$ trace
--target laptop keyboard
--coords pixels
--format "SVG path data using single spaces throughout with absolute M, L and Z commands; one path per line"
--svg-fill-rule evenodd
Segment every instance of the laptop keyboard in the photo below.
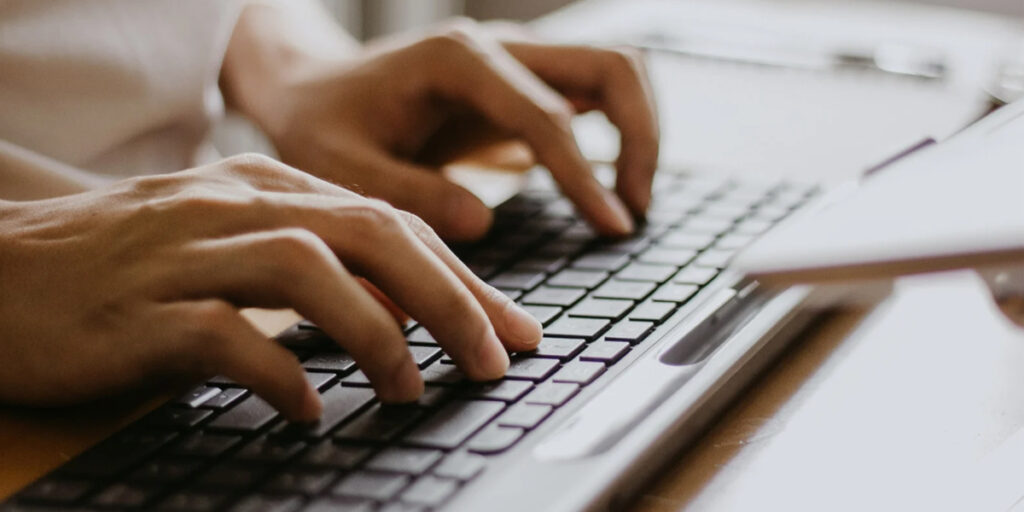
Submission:
M 120 510 L 280 512 L 342 510 L 428 510 L 442 507 L 465 485 L 487 470 L 492 458 L 506 452 L 646 340 L 650 334 L 713 279 L 736 252 L 806 201 L 815 189 L 791 184 L 748 184 L 662 172 L 655 181 L 655 194 L 646 223 L 629 240 L 601 240 L 579 219 L 568 201 L 545 188 L 530 188 L 497 207 L 493 231 L 482 242 L 455 248 L 475 273 L 517 301 L 544 325 L 544 336 L 536 352 L 513 354 L 508 372 L 500 382 L 469 383 L 426 330 L 412 321 L 405 326 L 409 347 L 426 380 L 426 393 L 413 405 L 381 405 L 353 360 L 311 323 L 301 322 L 279 337 L 302 360 L 309 380 L 321 393 L 324 415 L 316 426 L 287 424 L 269 404 L 225 377 L 216 377 L 161 407 L 42 478 L 1 506 L 0 510 Z

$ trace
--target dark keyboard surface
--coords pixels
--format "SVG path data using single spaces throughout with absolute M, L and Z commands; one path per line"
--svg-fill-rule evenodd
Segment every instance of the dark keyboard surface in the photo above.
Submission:
M 426 392 L 415 405 L 381 405 L 353 360 L 313 325 L 302 322 L 281 336 L 302 360 L 310 381 L 321 393 L 325 411 L 318 425 L 289 425 L 264 401 L 226 378 L 214 378 L 160 408 L 52 472 L 0 506 L 0 511 L 63 510 L 255 511 L 274 512 L 337 510 L 424 510 L 440 508 L 465 485 L 488 469 L 489 459 L 510 449 L 648 338 L 653 331 L 714 278 L 736 252 L 804 202 L 814 189 L 785 184 L 755 185 L 661 173 L 647 220 L 629 240 L 601 240 L 576 217 L 569 202 L 550 191 L 528 190 L 498 207 L 493 231 L 484 241 L 456 249 L 474 272 L 525 306 L 544 326 L 544 338 L 535 352 L 514 354 L 506 378 L 492 383 L 469 383 L 426 330 L 412 322 L 405 326 L 410 348 L 427 384 Z

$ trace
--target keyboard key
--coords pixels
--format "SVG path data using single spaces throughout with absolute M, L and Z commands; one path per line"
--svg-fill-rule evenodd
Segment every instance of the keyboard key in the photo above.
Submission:
M 119 483 L 115 483 L 102 491 L 91 500 L 93 504 L 103 507 L 123 508 L 132 507 L 140 507 L 156 495 L 157 489 L 133 484 Z
M 338 469 L 351 469 L 364 460 L 371 454 L 372 450 L 369 446 L 356 446 L 336 444 L 328 440 L 315 445 L 301 457 L 302 464 L 317 466 L 325 466 Z
M 321 497 L 310 502 L 306 507 L 302 509 L 302 512 L 371 512 L 378 510 L 375 503 L 371 500 L 358 498 L 336 497 L 331 498 L 327 497 Z
M 623 341 L 635 344 L 643 340 L 654 330 L 654 323 L 645 321 L 624 321 L 616 324 L 603 335 L 603 338 L 610 341 Z
M 228 512 L 293 512 L 298 510 L 302 503 L 302 499 L 297 496 L 279 496 L 259 494 L 247 496 L 230 508 Z
M 155 460 L 151 460 L 129 473 L 125 480 L 135 483 L 167 484 L 182 480 L 192 475 L 204 465 L 204 461 L 168 457 L 164 456 Z
M 537 405 L 525 403 L 519 403 L 514 405 L 507 410 L 497 419 L 496 424 L 509 427 L 518 427 L 526 429 L 531 429 L 535 427 L 549 415 L 554 408 L 549 405 Z
M 453 449 L 457 447 L 504 409 L 504 404 L 496 401 L 467 401 L 457 400 L 445 405 L 435 414 L 418 426 L 404 438 L 405 442 L 416 445 L 444 449 Z
M 513 402 L 523 395 L 532 388 L 532 384 L 528 381 L 514 380 L 503 380 L 496 383 L 489 383 L 479 384 L 467 391 L 471 398 L 496 400 L 506 402 Z
M 394 497 L 409 483 L 410 478 L 404 475 L 380 473 L 365 471 L 358 471 L 346 477 L 334 487 L 332 492 L 337 495 L 358 498 L 363 498 L 384 501 Z
M 260 429 L 278 416 L 278 412 L 260 397 L 253 395 L 244 400 L 234 407 L 213 420 L 207 427 L 214 429 L 246 431 L 254 431 Z
M 418 367 L 422 369 L 441 356 L 442 350 L 438 347 L 434 347 L 416 346 L 415 345 L 407 347 Z
M 203 512 L 215 510 L 224 500 L 226 496 L 220 493 L 214 492 L 204 492 L 188 491 L 173 494 L 165 499 L 157 508 L 159 511 L 176 512 Z
M 433 337 L 423 326 L 418 326 L 407 335 L 407 341 L 413 344 L 434 345 L 438 345 L 437 341 Z
M 203 403 L 202 407 L 207 408 L 223 409 L 231 405 L 246 395 L 248 391 L 238 388 L 229 388 L 222 391 L 212 398 Z
M 585 344 L 585 340 L 574 338 L 561 338 L 543 337 L 536 350 L 524 354 L 530 357 L 545 357 L 566 360 L 573 357 L 581 351 Z
M 340 352 L 327 352 L 318 354 L 307 360 L 302 363 L 303 367 L 308 370 L 333 371 L 331 372 L 346 373 L 356 368 L 355 360 L 348 354 Z
M 637 260 L 644 263 L 672 265 L 678 267 L 685 265 L 691 261 L 696 257 L 697 252 L 691 249 L 659 247 L 655 247 L 648 250 L 638 256 Z
M 98 478 L 111 476 L 145 459 L 170 442 L 178 435 L 173 432 L 161 431 L 146 431 L 138 428 L 134 428 L 117 434 L 76 457 L 61 467 L 61 472 L 68 475 Z
M 675 310 L 676 304 L 672 302 L 663 302 L 647 301 L 642 303 L 629 313 L 629 319 L 637 321 L 651 321 L 656 323 L 660 323 L 669 317 Z
M 480 473 L 486 467 L 486 460 L 482 457 L 478 455 L 462 452 L 457 452 L 449 455 L 442 460 L 433 470 L 433 474 L 443 477 L 466 481 L 470 480 Z
M 695 295 L 698 290 L 697 285 L 687 284 L 668 283 L 659 288 L 652 296 L 653 301 L 670 302 L 681 304 L 686 302 Z
M 717 269 L 697 266 L 689 266 L 682 269 L 672 278 L 672 282 L 683 284 L 692 284 L 700 286 L 705 285 L 713 279 L 719 272 Z
M 731 229 L 733 225 L 733 221 L 726 219 L 722 219 L 707 217 L 689 217 L 682 227 L 688 232 L 701 233 L 713 235 L 719 235 Z
M 556 318 L 561 312 L 563 308 L 551 306 L 523 305 L 522 307 L 543 325 L 546 325 Z
M 612 341 L 597 341 L 587 346 L 587 347 L 580 356 L 580 360 L 601 362 L 609 365 L 619 360 L 629 349 L 630 344 L 628 342 Z
M 618 240 L 611 242 L 607 242 L 601 245 L 602 250 L 621 253 L 636 254 L 647 248 L 651 242 L 650 237 L 639 235 L 628 239 Z
M 722 237 L 715 243 L 714 248 L 725 250 L 738 250 L 743 248 L 750 244 L 754 240 L 755 236 L 743 234 L 734 233 L 736 232 L 727 234 Z
M 19 493 L 19 498 L 36 503 L 45 503 L 55 505 L 69 505 L 84 496 L 94 484 L 86 481 L 65 479 L 52 476 L 48 476 L 43 479 L 32 484 Z
M 514 265 L 513 270 L 520 271 L 537 271 L 549 273 L 553 273 L 559 271 L 568 263 L 568 259 L 564 256 L 547 256 L 539 255 L 537 256 L 532 256 Z
M 573 361 L 563 366 L 552 378 L 552 382 L 574 383 L 582 385 L 588 384 L 605 371 L 606 367 L 604 364 L 596 362 Z
M 282 462 L 290 458 L 306 447 L 305 443 L 291 439 L 283 439 L 277 438 L 261 437 L 251 442 L 233 455 L 234 459 L 248 462 L 269 463 L 277 463 Z
M 580 318 L 568 316 L 564 316 L 544 328 L 544 335 L 552 337 L 572 337 L 590 339 L 596 337 L 599 332 L 609 325 L 609 320 L 600 318 Z
M 467 379 L 464 374 L 454 365 L 450 364 L 443 364 L 441 360 L 437 360 L 421 372 L 421 376 L 426 384 L 443 385 L 454 385 L 462 382 Z
M 321 391 L 326 388 L 329 383 L 335 378 L 335 374 L 327 372 L 311 372 L 307 371 L 305 374 L 307 380 L 314 389 Z
M 709 247 L 715 242 L 716 238 L 714 234 L 690 232 L 684 231 L 675 231 L 667 234 L 660 239 L 655 247 L 678 249 L 702 250 Z
M 220 388 L 203 386 L 198 386 L 175 400 L 177 404 L 195 408 L 195 407 L 199 407 L 208 400 L 220 393 Z
M 250 463 L 224 462 L 201 474 L 195 485 L 205 489 L 218 490 L 222 492 L 226 489 L 238 490 L 250 487 L 269 473 L 269 467 Z
M 620 299 L 639 300 L 647 296 L 656 287 L 656 283 L 650 282 L 624 281 L 613 278 L 596 289 L 591 295 L 596 298 Z
M 233 447 L 242 440 L 242 436 L 229 435 L 210 433 L 198 432 L 182 440 L 171 448 L 171 453 L 176 455 L 183 456 L 201 457 L 210 458 L 220 455 Z
M 513 379 L 539 381 L 543 380 L 549 376 L 558 366 L 560 360 L 548 358 L 535 358 L 519 355 L 510 357 L 511 361 L 505 375 L 505 379 Z
M 633 307 L 634 302 L 629 300 L 613 299 L 604 299 L 586 298 L 568 311 L 569 315 L 575 317 L 602 318 L 615 320 L 621 318 L 627 311 Z
M 267 491 L 276 493 L 314 495 L 319 494 L 329 486 L 339 474 L 337 471 L 321 469 L 302 469 L 294 468 L 283 471 L 272 478 L 266 486 Z
M 417 475 L 423 474 L 441 459 L 443 452 L 436 450 L 418 448 L 390 447 L 385 449 L 367 461 L 365 467 L 370 470 Z
M 349 387 L 360 387 L 369 388 L 371 385 L 365 373 L 360 370 L 356 370 L 343 378 L 340 383 L 342 386 Z
M 318 422 L 310 426 L 297 425 L 307 437 L 322 437 L 342 422 L 353 416 L 371 402 L 375 397 L 374 391 L 369 388 L 363 388 L 335 386 L 322 394 L 323 409 L 322 414 Z
M 389 405 L 376 404 L 334 433 L 334 439 L 353 441 L 386 442 L 392 440 L 402 431 L 414 423 L 423 416 L 423 410 L 413 406 L 401 405 Z
M 488 283 L 492 286 L 499 288 L 515 289 L 520 290 L 528 290 L 532 289 L 538 285 L 545 279 L 546 275 L 543 271 L 507 271 L 499 274 L 489 280 Z
M 545 284 L 549 286 L 585 288 L 589 289 L 595 287 L 607 278 L 608 273 L 603 271 L 583 270 L 568 269 L 562 271 L 548 279 Z
M 637 281 L 662 282 L 667 280 L 677 271 L 677 267 L 670 265 L 658 265 L 635 262 L 630 264 L 615 274 L 616 279 L 622 280 Z
M 164 406 L 147 415 L 142 421 L 146 425 L 156 428 L 160 428 L 172 430 L 186 430 L 199 424 L 208 417 L 212 415 L 211 411 L 202 409 L 180 408 L 173 408 L 168 406 Z
M 431 476 L 426 476 L 419 479 L 403 492 L 400 498 L 401 501 L 412 504 L 433 507 L 441 505 L 457 490 L 458 486 L 457 482 L 453 480 Z
M 586 290 L 575 288 L 561 288 L 541 286 L 523 297 L 522 302 L 528 305 L 569 306 L 576 302 L 585 294 Z
M 610 271 L 615 271 L 625 266 L 630 260 L 629 254 L 617 252 L 594 252 L 583 255 L 572 263 L 572 268 L 591 270 Z
M 525 404 L 548 405 L 558 407 L 562 405 L 578 392 L 579 386 L 575 384 L 565 383 L 546 382 L 537 386 L 524 400 Z
M 467 445 L 467 449 L 472 452 L 484 454 L 492 454 L 499 453 L 508 449 L 523 436 L 524 430 L 517 428 L 503 427 L 496 425 L 490 425 L 484 429 L 471 439 Z
M 731 251 L 716 249 L 710 249 L 701 254 L 696 260 L 696 264 L 703 267 L 722 268 L 727 267 L 729 262 L 735 254 L 735 251 Z

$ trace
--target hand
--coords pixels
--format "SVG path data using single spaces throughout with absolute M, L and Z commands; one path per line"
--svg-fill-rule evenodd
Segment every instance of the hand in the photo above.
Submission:
M 285 77 L 256 78 L 241 71 L 247 58 L 234 48 L 245 44 L 244 29 L 232 40 L 226 66 L 236 86 L 226 88 L 239 106 L 253 115 L 269 134 L 285 162 L 330 181 L 352 187 L 421 216 L 445 238 L 470 239 L 481 236 L 490 225 L 491 213 L 475 196 L 414 159 L 442 131 L 467 117 L 479 117 L 507 133 L 526 140 L 539 162 L 547 166 L 565 194 L 600 232 L 610 235 L 625 235 L 633 229 L 631 213 L 642 217 L 648 205 L 658 152 L 658 127 L 651 92 L 641 58 L 632 51 L 576 46 L 551 46 L 521 40 L 501 42 L 482 28 L 464 20 L 427 37 L 390 39 L 373 45 L 354 58 L 313 58 L 275 68 Z M 569 122 L 577 111 L 601 109 L 622 132 L 622 151 L 618 160 L 617 196 L 598 183 L 576 144 Z M 273 31 L 263 24 L 259 38 Z
M 221 373 L 252 389 L 293 420 L 312 420 L 319 416 L 320 402 L 293 354 L 261 334 L 239 314 L 237 307 L 292 307 L 321 327 L 354 357 L 383 401 L 415 400 L 424 385 L 395 319 L 354 276 L 363 277 L 407 313 L 421 322 L 469 377 L 484 381 L 502 376 L 509 362 L 506 351 L 531 350 L 540 339 L 540 325 L 501 293 L 475 278 L 421 220 L 263 157 L 243 156 L 181 173 L 127 180 L 108 188 L 44 201 L 0 204 L 0 362 L 0 401 L 30 404 L 60 404 L 88 399 L 133 386 L 155 376 L 207 377 Z

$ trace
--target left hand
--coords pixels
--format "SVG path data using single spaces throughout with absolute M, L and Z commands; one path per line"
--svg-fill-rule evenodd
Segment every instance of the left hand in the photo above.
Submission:
M 416 161 L 417 156 L 448 127 L 468 116 L 478 118 L 528 143 L 540 164 L 547 165 L 561 189 L 600 233 L 619 237 L 633 231 L 632 215 L 642 216 L 648 206 L 657 159 L 659 131 L 650 87 L 641 58 L 633 51 L 579 46 L 555 46 L 523 41 L 501 41 L 473 22 L 459 22 L 425 37 L 392 39 L 369 46 L 353 59 L 310 59 L 302 65 L 289 67 L 293 72 L 261 100 L 244 101 L 271 138 L 285 162 L 330 181 L 382 198 L 396 207 L 419 215 L 447 239 L 472 239 L 484 235 L 491 222 L 490 210 L 470 192 L 444 178 L 437 170 Z M 592 176 L 591 168 L 577 147 L 569 122 L 575 113 L 593 109 L 602 110 L 623 134 L 615 194 L 605 188 Z

